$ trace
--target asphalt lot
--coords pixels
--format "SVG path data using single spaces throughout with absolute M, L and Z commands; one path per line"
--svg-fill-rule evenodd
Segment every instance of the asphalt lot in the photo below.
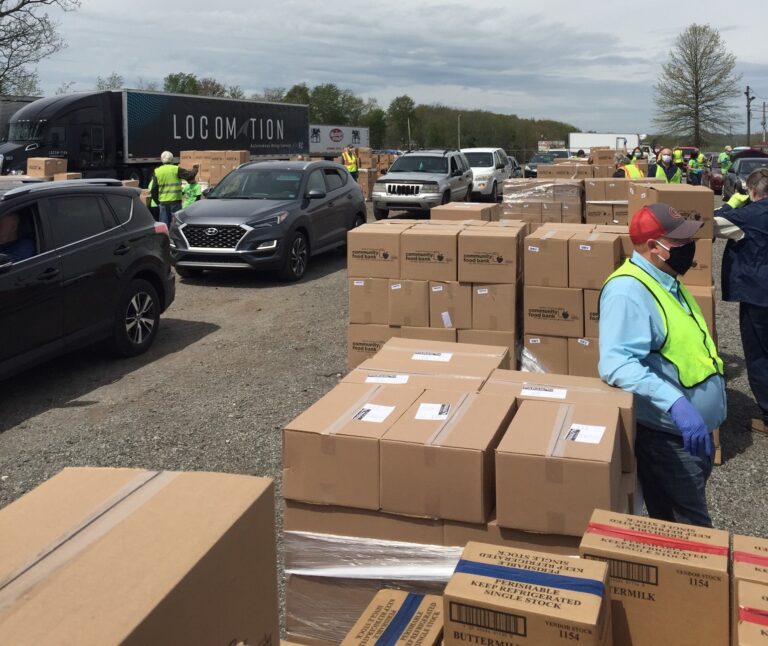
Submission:
M 2 383 L 0 402 L 0 508 L 67 466 L 114 466 L 235 472 L 280 478 L 280 427 L 334 386 L 346 369 L 345 331 L 347 303 L 345 260 L 340 254 L 330 254 L 315 260 L 303 282 L 283 285 L 267 275 L 218 273 L 179 282 L 176 301 L 165 315 L 158 338 L 149 354 L 117 362 L 95 348 L 53 361 Z M 708 490 L 714 525 L 730 531 L 768 537 L 768 438 L 747 431 L 748 417 L 758 414 L 745 378 L 736 304 L 718 304 L 717 320 L 721 352 L 727 366 L 729 417 L 722 430 L 723 465 L 715 469 Z M 717 274 L 723 243 L 716 243 Z

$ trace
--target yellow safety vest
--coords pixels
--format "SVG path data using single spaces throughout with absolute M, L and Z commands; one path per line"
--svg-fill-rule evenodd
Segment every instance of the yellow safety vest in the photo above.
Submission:
M 676 148 L 673 152 L 673 163 L 678 164 L 680 164 L 684 162 L 684 156 L 682 150 Z
M 356 154 L 345 149 L 342 154 L 345 167 L 351 173 L 355 173 L 358 169 L 358 162 Z
M 677 368 L 680 384 L 687 388 L 692 388 L 714 375 L 723 375 L 723 362 L 718 353 L 698 304 L 684 285 L 679 283 L 679 291 L 688 307 L 688 312 L 680 302 L 644 269 L 627 259 L 623 265 L 609 276 L 604 285 L 618 276 L 629 276 L 638 280 L 647 288 L 655 300 L 663 322 L 665 340 L 658 353 Z
M 621 167 L 625 170 L 625 177 L 633 179 L 637 179 L 645 177 L 644 173 L 638 166 L 633 163 L 629 163 Z
M 670 181 L 667 176 L 664 168 L 661 163 L 657 163 L 655 177 L 659 178 L 663 178 L 667 183 L 681 183 L 682 175 L 680 168 L 676 168 L 675 173 Z
M 165 164 L 155 169 L 154 175 L 157 180 L 158 192 L 158 203 L 180 202 L 182 199 L 182 189 L 181 180 L 179 177 L 179 167 L 173 164 Z

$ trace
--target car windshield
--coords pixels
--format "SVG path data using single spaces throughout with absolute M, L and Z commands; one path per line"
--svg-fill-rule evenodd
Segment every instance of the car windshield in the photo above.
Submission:
M 738 160 L 738 167 L 737 171 L 739 174 L 746 175 L 759 168 L 764 168 L 768 167 L 768 158 L 764 159 L 746 159 Z
M 470 167 L 490 167 L 494 165 L 493 160 L 493 154 L 489 152 L 467 152 L 465 155 L 469 163 Z
M 270 169 L 244 169 L 229 174 L 208 194 L 207 199 L 249 199 L 282 200 L 297 199 L 301 182 L 302 171 Z
M 568 158 L 568 152 L 564 150 L 560 150 L 556 151 L 550 151 L 550 153 L 553 157 L 558 158 Z
M 42 142 L 46 123 L 45 121 L 18 121 L 9 124 L 8 137 L 8 141 L 15 142 Z
M 389 173 L 406 172 L 432 173 L 443 174 L 447 173 L 447 159 L 443 157 L 431 156 L 408 155 L 398 158 L 389 170 Z
M 535 154 L 531 159 L 529 163 L 540 163 L 545 164 L 550 163 L 554 160 L 554 156 L 550 154 Z

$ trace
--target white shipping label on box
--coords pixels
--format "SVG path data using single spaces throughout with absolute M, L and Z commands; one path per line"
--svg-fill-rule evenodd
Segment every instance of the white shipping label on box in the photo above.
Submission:
M 446 420 L 450 411 L 450 404 L 444 403 L 421 403 L 414 419 L 429 421 L 441 421 Z
M 581 251 L 591 251 L 591 245 L 587 245 L 583 244 L 578 246 Z
M 395 410 L 395 406 L 384 406 L 369 403 L 364 405 L 353 417 L 353 419 L 366 422 L 375 423 L 383 423 L 391 413 Z
M 412 355 L 411 359 L 418 361 L 450 362 L 454 353 L 445 352 L 441 353 L 429 352 L 417 352 Z
M 449 311 L 445 311 L 441 313 L 441 317 L 443 324 L 445 328 L 453 328 L 452 321 Z
M 603 426 L 597 426 L 576 424 L 572 424 L 566 436 L 566 440 L 584 443 L 599 444 L 607 428 Z
M 565 399 L 567 395 L 567 389 L 549 387 L 547 386 L 527 386 L 521 389 L 521 396 L 528 397 L 536 397 L 556 399 Z
M 365 281 L 363 280 L 354 280 L 354 286 L 363 286 L 365 285 Z
M 538 252 L 540 251 L 539 247 L 530 245 L 529 247 L 528 245 L 528 251 L 534 252 Z
M 489 292 L 488 288 L 478 288 L 475 292 L 479 295 L 485 295 L 489 293 Z
M 366 377 L 365 383 L 386 384 L 391 384 L 398 385 L 407 384 L 409 381 L 409 375 L 403 374 L 381 374 L 379 375 L 370 375 Z
M 577 340 L 578 343 L 584 346 L 588 346 L 590 345 L 590 341 L 589 340 L 584 338 L 581 338 Z
M 401 284 L 397 283 L 399 284 L 395 284 L 391 285 L 391 290 L 397 290 L 401 289 Z
M 432 286 L 431 291 L 434 292 L 439 292 L 443 291 L 443 286 L 441 285 L 435 285 L 437 286 Z

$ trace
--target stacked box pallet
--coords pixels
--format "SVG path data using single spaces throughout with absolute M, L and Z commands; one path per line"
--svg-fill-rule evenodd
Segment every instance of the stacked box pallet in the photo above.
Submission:
M 226 175 L 240 165 L 250 160 L 250 152 L 245 150 L 223 151 L 181 151 L 179 165 L 190 171 L 194 165 L 198 166 L 197 180 L 214 186 Z
M 627 512 L 634 479 L 622 473 L 625 449 L 634 431 L 631 395 L 594 379 L 537 376 L 505 369 L 510 356 L 506 347 L 398 338 L 389 339 L 376 355 L 348 374 L 337 387 L 283 429 L 283 479 L 286 570 L 286 620 L 288 633 L 295 642 L 310 638 L 339 643 L 359 614 L 380 588 L 395 585 L 409 592 L 440 594 L 468 540 L 504 547 L 573 555 L 595 507 Z M 562 476 L 559 482 L 529 482 L 557 468 Z M 555 424 L 563 407 L 568 408 L 571 425 Z M 577 440 L 581 428 L 600 428 L 599 434 Z M 329 607 L 328 601 L 342 598 L 344 603 Z M 341 611 L 356 611 L 346 619 Z M 330 613 L 321 622 L 323 608 Z
M 532 230 L 536 229 L 539 225 L 546 222 L 565 223 L 583 223 L 583 193 L 584 181 L 579 179 L 550 178 L 548 179 L 509 179 L 504 182 L 503 191 L 503 218 L 521 219 L 530 224 Z
M 370 201 L 372 194 L 374 185 L 380 174 L 378 170 L 374 168 L 370 169 L 360 169 L 358 172 L 358 176 L 357 181 L 363 193 L 364 198 L 366 201 Z
M 633 180 L 625 178 L 610 178 L 585 180 L 586 222 L 595 225 L 612 224 L 625 225 L 629 224 L 629 207 L 628 203 L 630 186 L 636 183 L 641 183 L 645 185 L 655 183 L 664 183 L 664 179 L 650 178 L 644 178 L 640 180 Z
M 436 208 L 431 216 L 455 219 L 434 219 L 424 223 L 385 221 L 368 224 L 350 232 L 348 238 L 349 324 L 348 331 L 348 364 L 351 369 L 373 355 L 388 338 L 397 337 L 503 345 L 515 356 L 519 331 L 518 317 L 521 263 L 520 258 L 525 225 L 522 221 L 503 223 L 489 221 L 498 211 L 498 205 L 460 203 Z
M 356 148 L 358 159 L 358 169 L 370 169 L 377 170 L 379 163 L 378 155 L 374 154 L 371 148 L 366 147 Z

